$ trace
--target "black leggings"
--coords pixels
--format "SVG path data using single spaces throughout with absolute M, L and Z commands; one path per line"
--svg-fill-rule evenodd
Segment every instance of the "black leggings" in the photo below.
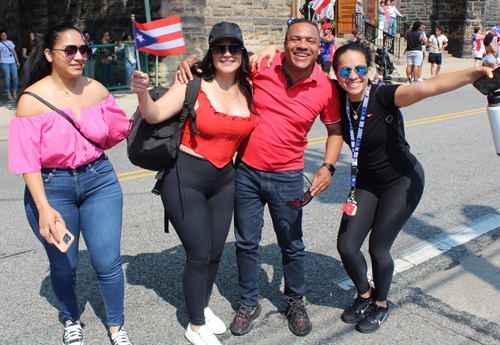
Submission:
M 234 206 L 234 179 L 235 173 L 232 161 L 220 170 L 208 161 L 180 151 L 175 167 L 169 170 L 164 182 L 162 193 L 162 199 L 166 212 L 182 243 L 186 253 L 186 261 L 184 269 L 183 280 L 184 295 L 190 319 L 191 324 L 195 326 L 201 326 L 205 324 L 204 309 L 208 304 L 217 272 L 220 258 L 222 254 L 229 230 Z
M 337 246 L 344 268 L 355 285 L 359 294 L 364 294 L 369 291 L 366 262 L 360 248 L 371 229 L 369 241 L 369 252 L 372 263 L 373 280 L 375 287 L 375 294 L 373 298 L 378 301 L 386 301 L 393 275 L 394 266 L 390 250 L 398 234 L 417 206 L 423 193 L 424 187 L 424 170 L 418 161 L 413 171 L 400 179 L 389 187 L 382 189 L 375 188 L 358 179 L 355 194 L 355 198 L 358 204 L 357 214 L 353 217 L 343 214 L 339 230 Z

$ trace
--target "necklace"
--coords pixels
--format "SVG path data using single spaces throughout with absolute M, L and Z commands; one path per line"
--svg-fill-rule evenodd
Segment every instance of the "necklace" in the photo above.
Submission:
M 230 90 L 234 87 L 232 86 L 228 88 L 230 89 L 224 90 L 226 89 L 222 88 L 220 84 L 218 83 L 220 89 L 223 91 L 227 92 L 232 98 L 233 99 L 235 99 L 236 95 L 232 95 Z
M 354 108 L 350 100 L 349 101 L 349 102 L 351 106 L 351 108 L 353 111 L 354 112 L 353 119 L 356 120 L 358 119 L 358 113 L 360 109 L 363 102 L 360 102 L 358 107 L 355 111 Z
M 56 86 L 56 85 L 52 77 L 53 76 L 50 76 L 53 88 L 59 92 L 60 93 L 64 95 L 70 100 L 71 94 L 74 94 L 74 91 L 77 89 L 78 85 L 78 79 L 76 79 L 76 84 L 73 90 L 67 89 L 69 90 L 64 90 Z

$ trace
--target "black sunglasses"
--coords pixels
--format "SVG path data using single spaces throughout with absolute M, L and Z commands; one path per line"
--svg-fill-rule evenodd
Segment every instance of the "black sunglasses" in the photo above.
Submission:
M 290 208 L 300 208 L 305 206 L 310 203 L 313 198 L 309 187 L 307 190 L 303 195 L 302 197 L 287 201 L 284 200 L 279 193 L 276 185 L 276 191 L 279 197 L 284 204 Z M 301 173 L 301 174 L 309 183 L 311 187 L 312 185 L 311 181 L 305 176 L 305 175 Z
M 210 48 L 214 54 L 222 55 L 226 53 L 227 50 L 232 55 L 236 55 L 241 54 L 241 51 L 245 48 L 240 44 L 216 44 Z
M 64 47 L 64 49 L 59 49 L 53 48 L 52 50 L 64 51 L 65 53 L 65 58 L 70 59 L 74 58 L 78 50 L 79 50 L 82 57 L 87 58 L 88 56 L 89 46 L 87 45 L 75 46 L 77 45 L 69 45 Z

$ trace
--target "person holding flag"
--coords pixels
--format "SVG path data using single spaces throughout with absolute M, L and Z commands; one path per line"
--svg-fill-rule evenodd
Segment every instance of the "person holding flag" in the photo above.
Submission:
M 285 35 L 284 50 L 274 61 L 267 60 L 251 65 L 251 73 L 254 90 L 255 109 L 258 114 L 255 127 L 239 148 L 236 164 L 236 176 L 234 217 L 236 245 L 236 257 L 238 265 L 238 291 L 241 304 L 230 325 L 231 334 L 241 336 L 246 334 L 253 329 L 253 322 L 261 313 L 259 286 L 259 248 L 262 235 L 264 211 L 267 204 L 273 222 L 273 226 L 282 259 L 284 282 L 283 300 L 286 304 L 286 315 L 290 331 L 297 336 L 306 336 L 312 331 L 312 323 L 308 315 L 305 301 L 306 285 L 305 260 L 306 256 L 302 225 L 302 207 L 307 205 L 313 197 L 321 193 L 329 186 L 342 145 L 338 94 L 332 80 L 328 79 L 316 62 L 320 44 L 320 35 L 317 24 L 304 18 L 298 18 L 290 24 Z M 304 154 L 307 144 L 307 134 L 318 116 L 326 127 L 328 137 L 323 163 L 316 173 L 310 186 L 304 192 Z M 192 73 L 190 67 L 197 59 L 191 55 L 180 64 L 176 78 L 188 84 Z M 271 51 L 275 53 L 278 47 L 270 46 Z M 258 58 L 262 51 L 251 56 Z
M 245 48 L 240 27 L 236 23 L 223 22 L 214 25 L 209 36 L 209 49 L 202 61 L 195 66 L 200 69 L 201 86 L 195 107 L 198 133 L 191 131 L 191 117 L 187 121 L 183 130 L 177 160 L 166 172 L 161 195 L 166 212 L 182 243 L 186 253 L 183 281 L 184 294 L 190 320 L 185 333 L 187 340 L 196 345 L 216 345 L 220 343 L 214 334 L 223 334 L 227 327 L 211 310 L 208 305 L 220 260 L 231 224 L 234 205 L 235 183 L 235 171 L 232 159 L 241 142 L 249 135 L 254 126 L 253 89 L 250 81 L 248 52 Z M 140 110 L 147 122 L 153 124 L 164 121 L 181 112 L 184 103 L 187 86 L 176 81 L 167 93 L 154 103 L 148 92 L 149 77 L 146 73 L 134 71 L 131 78 L 131 90 L 138 95 Z M 154 43 L 145 49 L 180 51 L 173 45 L 152 40 L 149 35 L 135 31 L 136 42 L 141 39 Z

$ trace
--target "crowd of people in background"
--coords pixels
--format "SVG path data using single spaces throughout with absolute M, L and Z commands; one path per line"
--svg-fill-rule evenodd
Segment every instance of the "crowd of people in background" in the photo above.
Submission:
M 121 86 L 128 86 L 130 83 L 130 77 L 137 64 L 133 36 L 127 33 L 121 40 L 115 41 L 110 36 L 109 31 L 105 31 L 99 39 L 94 42 L 90 37 L 90 32 L 87 30 L 82 32 L 82 37 L 86 45 L 93 46 L 98 45 L 90 50 L 87 58 L 86 71 L 86 75 L 94 80 L 97 77 L 106 87 Z M 2 71 L 7 98 L 10 102 L 16 100 L 18 93 L 18 89 L 23 89 L 29 82 L 29 70 L 31 59 L 37 47 L 44 35 L 43 31 L 29 31 L 24 34 L 20 46 L 20 55 L 16 50 L 16 44 L 7 39 L 7 32 L 3 30 L 1 34 L 0 53 L 2 58 L 0 64 Z M 116 73 L 115 68 L 118 65 L 123 65 L 123 71 Z M 79 32 L 81 30 L 76 22 L 72 24 Z M 117 84 L 115 79 L 119 80 Z
M 432 78 L 440 73 L 444 49 L 448 47 L 449 41 L 446 35 L 444 35 L 444 27 L 437 25 L 433 33 L 427 38 L 427 25 L 419 21 L 417 21 L 410 25 L 410 28 L 405 37 L 407 44 L 405 51 L 407 59 L 407 66 L 406 70 L 407 78 L 407 83 L 422 82 L 422 66 L 425 59 L 425 52 L 428 51 L 428 61 L 430 65 L 430 73 Z M 486 66 L 494 69 L 498 67 L 500 63 L 500 52 L 499 48 L 500 34 L 500 22 L 494 28 L 486 30 L 484 34 L 480 27 L 475 27 L 474 32 L 471 38 L 472 52 L 475 67 Z
M 496 27 L 489 29 L 483 34 L 483 33 L 480 27 L 474 27 L 474 33 L 471 38 L 473 56 L 475 61 L 473 66 L 479 66 L 484 65 L 492 68 L 496 68 L 500 63 L 500 52 L 499 48 L 500 34 L 500 22 Z

